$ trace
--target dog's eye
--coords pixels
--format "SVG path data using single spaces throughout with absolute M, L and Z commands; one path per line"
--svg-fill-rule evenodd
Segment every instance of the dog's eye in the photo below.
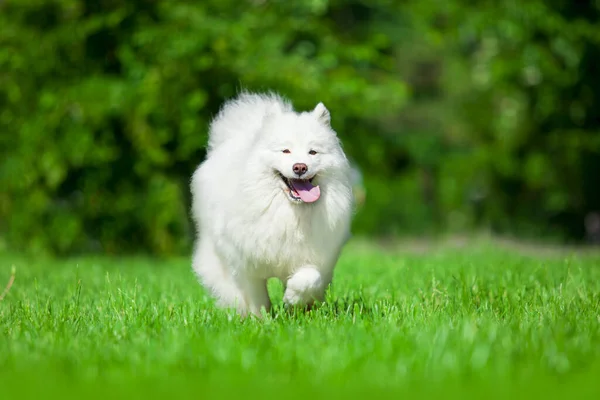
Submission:
M 282 152 L 286 154 L 288 154 L 292 152 L 288 149 L 284 149 Z
M 314 150 L 310 150 L 309 153 L 311 155 L 315 155 L 318 153 Z

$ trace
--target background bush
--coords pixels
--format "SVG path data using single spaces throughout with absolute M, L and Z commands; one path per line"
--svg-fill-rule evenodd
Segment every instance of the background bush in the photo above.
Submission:
M 600 80 L 596 66 L 600 60 L 598 2 L 498 2 L 451 0 L 444 3 L 424 1 L 249 1 L 207 0 L 199 2 L 156 0 L 0 0 L 0 246 L 65 254 L 83 251 L 174 253 L 188 250 L 194 233 L 189 221 L 189 177 L 204 155 L 207 125 L 223 101 L 241 89 L 276 90 L 290 98 L 298 109 L 309 109 L 322 100 L 331 110 L 334 124 L 350 157 L 362 170 L 367 197 L 356 218 L 354 229 L 357 234 L 393 234 L 456 231 L 485 227 L 501 232 L 583 239 L 585 216 L 600 209 L 600 137 L 598 127 Z

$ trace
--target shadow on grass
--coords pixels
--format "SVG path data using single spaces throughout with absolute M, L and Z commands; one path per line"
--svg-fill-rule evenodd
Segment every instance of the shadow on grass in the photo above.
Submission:
M 285 305 L 281 302 L 273 305 L 266 315 L 273 319 L 283 319 L 296 320 L 317 317 L 320 319 L 347 317 L 369 317 L 382 315 L 382 311 L 376 304 L 361 297 L 356 298 L 342 298 L 320 302 L 314 304 L 309 306 L 289 306 Z

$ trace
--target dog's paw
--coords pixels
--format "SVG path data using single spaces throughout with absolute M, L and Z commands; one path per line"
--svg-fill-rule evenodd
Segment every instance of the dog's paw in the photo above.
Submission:
M 292 305 L 310 305 L 316 300 L 321 300 L 323 296 L 324 287 L 322 276 L 316 268 L 306 267 L 298 270 L 287 282 L 283 300 L 285 304 Z

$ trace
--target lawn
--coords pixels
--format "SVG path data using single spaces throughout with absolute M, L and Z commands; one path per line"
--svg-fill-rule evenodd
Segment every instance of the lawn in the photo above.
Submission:
M 87 257 L 57 260 L 6 254 L 0 256 L 0 293 L 10 278 L 12 265 L 16 267 L 15 282 L 0 304 L 0 398 L 143 398 L 168 397 L 219 398 L 230 396 L 282 398 L 400 398 L 444 397 L 449 398 L 600 398 L 600 254 L 596 252 L 517 250 L 479 239 L 465 246 L 439 245 L 423 249 L 400 246 L 381 247 L 364 241 L 351 241 L 343 252 L 326 304 L 309 312 L 283 309 L 281 287 L 275 280 L 269 284 L 276 309 L 262 320 L 241 320 L 228 311 L 216 310 L 191 273 L 188 258 L 171 259 Z

